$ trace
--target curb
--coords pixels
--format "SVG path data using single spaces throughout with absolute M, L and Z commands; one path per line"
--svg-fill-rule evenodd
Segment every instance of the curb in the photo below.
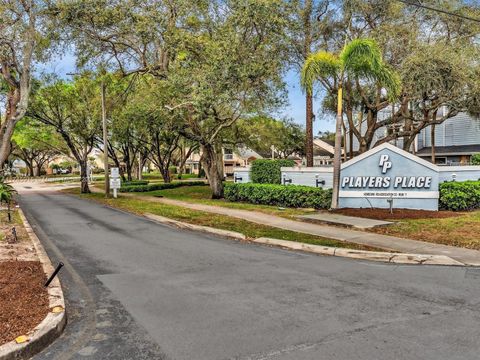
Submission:
M 464 264 L 444 255 L 413 254 L 401 253 L 380 252 L 332 247 L 309 244 L 292 241 L 263 237 L 249 240 L 254 243 L 281 247 L 293 250 L 298 250 L 311 253 L 333 256 L 398 264 L 429 265 L 458 266 L 466 266 Z M 240 233 L 231 231 L 204 226 L 190 224 L 165 217 L 148 213 L 142 214 L 149 219 L 163 224 L 175 226 L 179 228 L 209 233 L 220 236 L 241 240 L 247 240 L 246 236 Z
M 21 359 L 26 359 L 31 357 L 42 350 L 57 338 L 62 332 L 66 324 L 66 320 L 65 303 L 63 293 L 59 279 L 56 277 L 48 287 L 49 303 L 49 307 L 50 311 L 40 324 L 35 327 L 28 335 L 26 333 L 27 341 L 22 343 L 18 343 L 14 340 L 0 346 L 0 360 Z M 54 268 L 44 249 L 25 216 L 22 210 L 18 208 L 19 213 L 27 233 L 32 241 L 45 274 L 48 276 L 53 273 Z
M 148 213 L 145 213 L 144 216 L 149 219 L 163 224 L 171 225 L 175 226 L 179 228 L 193 230 L 216 235 L 224 237 L 231 238 L 239 240 L 247 240 L 245 235 L 237 232 L 226 230 L 213 228 L 211 227 L 191 224 L 175 220 L 165 217 Z
M 460 266 L 466 266 L 464 264 L 444 255 L 411 254 L 401 253 L 378 252 L 362 250 L 356 250 L 341 248 L 322 246 L 291 241 L 263 237 L 252 240 L 253 242 L 266 245 L 271 245 L 294 250 L 298 250 L 318 254 L 366 260 L 400 264 L 429 265 Z

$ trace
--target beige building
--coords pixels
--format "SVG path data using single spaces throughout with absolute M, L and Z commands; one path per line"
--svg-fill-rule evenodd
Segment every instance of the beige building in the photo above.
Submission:
M 242 167 L 250 165 L 254 160 L 263 158 L 261 155 L 252 150 L 247 148 L 242 148 L 240 147 L 235 149 L 230 149 L 224 148 L 222 152 L 223 152 L 223 160 L 224 174 L 228 176 L 233 174 L 233 169 L 236 167 Z M 198 152 L 192 154 L 186 162 L 186 173 L 199 174 L 200 168 L 200 162 L 201 154 Z

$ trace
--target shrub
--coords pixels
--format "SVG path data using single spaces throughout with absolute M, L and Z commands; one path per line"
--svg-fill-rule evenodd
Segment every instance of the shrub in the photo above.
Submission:
M 9 205 L 13 198 L 13 195 L 18 192 L 11 185 L 7 183 L 6 183 L 4 177 L 0 178 L 0 203 L 4 202 Z
M 122 183 L 122 187 L 133 186 L 149 185 L 149 181 L 147 180 L 134 180 L 130 181 L 126 181 Z
M 251 171 L 251 179 L 253 183 L 272 184 L 281 184 L 281 167 L 291 167 L 295 165 L 295 162 L 292 160 L 283 159 L 271 160 L 263 159 L 259 159 L 252 162 Z
M 206 185 L 206 183 L 202 181 L 191 181 L 189 182 L 180 182 L 164 183 L 152 184 L 148 185 L 130 186 L 123 187 L 118 190 L 121 192 L 146 192 L 159 190 L 170 189 L 179 187 L 188 186 Z
M 471 164 L 474 165 L 480 165 L 480 153 L 476 153 L 478 154 L 473 154 L 471 157 Z
M 331 189 L 325 189 L 305 186 L 291 185 L 259 184 L 249 183 L 227 183 L 225 187 L 224 195 L 227 200 L 232 201 L 242 201 L 256 204 L 271 205 L 300 208 L 298 207 L 310 207 L 318 209 L 326 209 L 330 207 L 332 195 Z
M 466 181 L 464 182 L 447 182 L 441 183 L 439 188 L 440 192 L 439 207 L 445 210 L 461 211 L 477 209 L 480 208 L 480 181 Z

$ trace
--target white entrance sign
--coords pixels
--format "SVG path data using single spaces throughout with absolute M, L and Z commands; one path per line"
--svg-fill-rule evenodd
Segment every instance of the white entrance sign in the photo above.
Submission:
M 121 179 L 119 178 L 111 178 L 110 181 L 110 188 L 113 189 L 119 189 L 121 186 Z
M 111 168 L 111 172 L 110 176 L 113 178 L 118 178 L 120 177 L 119 172 L 119 168 L 117 167 L 113 167 Z
M 340 207 L 369 207 L 388 208 L 393 200 L 393 207 L 402 208 L 438 210 L 438 194 L 439 172 L 437 166 L 398 148 L 390 144 L 383 144 L 347 162 L 342 165 L 339 199 Z
M 114 198 L 117 198 L 117 188 L 118 190 L 121 186 L 121 181 L 119 173 L 119 168 L 115 167 L 113 167 L 112 169 L 111 167 L 110 182 L 109 180 L 110 186 L 110 188 L 114 190 L 113 191 Z

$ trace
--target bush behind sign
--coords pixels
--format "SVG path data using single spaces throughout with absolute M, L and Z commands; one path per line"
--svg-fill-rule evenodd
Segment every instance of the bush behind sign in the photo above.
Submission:
M 295 166 L 295 162 L 293 160 L 283 159 L 270 160 L 266 159 L 259 159 L 252 162 L 251 169 L 251 179 L 253 183 L 270 184 L 281 184 L 281 167 L 291 167 Z

